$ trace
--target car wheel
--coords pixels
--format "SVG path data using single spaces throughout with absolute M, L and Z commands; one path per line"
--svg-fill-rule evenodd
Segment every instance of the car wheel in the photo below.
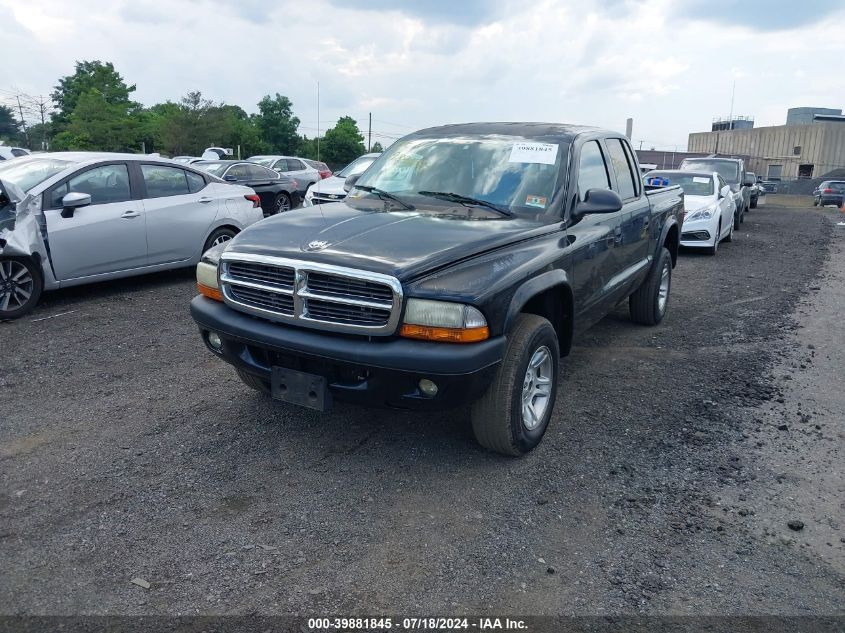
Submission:
M 0 320 L 15 319 L 30 313 L 38 302 L 43 289 L 43 280 L 40 272 L 32 259 L 28 258 L 1 258 L 0 263 Z
M 492 451 L 509 456 L 518 456 L 529 452 L 539 444 L 548 426 L 555 403 L 559 366 L 559 348 L 557 336 L 553 326 L 547 319 L 533 314 L 519 314 L 509 335 L 507 350 L 494 379 L 484 396 L 472 406 L 471 420 L 474 434 L 479 444 Z
M 819 206 L 819 199 L 818 199 L 814 197 L 813 200 L 813 206 L 815 207 Z
M 273 208 L 273 213 L 277 214 L 286 212 L 291 209 L 291 200 L 290 196 L 286 193 L 282 192 L 275 197 Z
M 758 202 L 758 198 L 752 198 L 750 202 L 750 208 L 757 208 Z
M 629 310 L 631 319 L 637 323 L 647 325 L 655 325 L 661 322 L 667 312 L 671 285 L 672 260 L 668 249 L 663 247 L 648 276 L 638 289 L 629 298 Z
M 736 211 L 735 209 L 733 224 L 735 230 L 739 230 L 740 226 L 740 212 L 738 208 Z
M 227 228 L 223 227 L 215 230 L 207 239 L 203 248 L 203 253 L 213 247 L 232 239 L 237 233 L 234 229 Z
M 719 224 L 717 230 L 715 237 L 713 246 L 708 248 L 708 254 L 714 257 L 717 253 L 721 236 L 721 224 Z
M 265 394 L 270 394 L 271 390 L 269 382 L 251 374 L 238 369 L 236 369 L 237 374 L 241 381 L 248 386 L 255 390 Z
M 733 238 L 734 227 L 734 223 L 732 221 L 731 223 L 728 234 L 724 239 L 725 242 L 728 243 L 732 242 Z

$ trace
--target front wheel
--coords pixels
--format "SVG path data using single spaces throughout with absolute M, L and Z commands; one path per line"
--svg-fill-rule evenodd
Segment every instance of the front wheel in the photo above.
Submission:
M 559 368 L 559 345 L 554 327 L 547 319 L 533 314 L 519 314 L 508 337 L 508 347 L 494 379 L 484 396 L 473 405 L 471 416 L 473 431 L 478 442 L 487 449 L 509 456 L 518 456 L 529 452 L 539 444 L 548 426 L 555 403 Z
M 714 256 L 717 254 L 720 240 L 721 240 L 721 224 L 718 224 L 717 231 L 715 235 L 714 242 L 713 246 L 708 248 L 708 255 Z
M 732 242 L 733 238 L 734 227 L 734 223 L 732 221 L 731 223 L 728 234 L 724 239 L 725 242 L 728 243 Z
M 38 302 L 43 289 L 43 281 L 40 272 L 31 258 L 0 258 L 0 320 L 6 320 L 19 318 L 30 312 Z
M 661 322 L 667 311 L 671 285 L 672 262 L 670 252 L 663 246 L 648 276 L 638 289 L 629 298 L 629 311 L 632 320 L 637 323 L 647 325 L 655 325 Z
M 741 219 L 740 209 L 736 209 L 734 216 L 733 223 L 734 229 L 739 231 L 740 227 Z
M 757 208 L 758 204 L 758 198 L 752 198 L 750 204 L 750 208 Z

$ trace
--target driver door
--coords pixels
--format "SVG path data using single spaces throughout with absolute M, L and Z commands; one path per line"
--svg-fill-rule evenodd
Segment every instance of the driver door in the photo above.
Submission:
M 44 205 L 51 259 L 56 277 L 60 282 L 143 267 L 147 264 L 146 218 L 141 200 L 133 198 L 127 163 L 113 163 L 87 168 L 45 192 Z M 62 197 L 71 192 L 91 194 L 91 205 L 74 209 L 72 217 L 62 217 Z

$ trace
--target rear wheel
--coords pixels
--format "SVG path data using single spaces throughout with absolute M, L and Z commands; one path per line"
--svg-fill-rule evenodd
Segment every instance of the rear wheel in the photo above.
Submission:
M 273 210 L 275 214 L 287 212 L 291 209 L 291 198 L 287 193 L 283 192 L 277 195 L 274 201 Z
M 234 229 L 224 227 L 215 230 L 208 238 L 205 243 L 203 250 L 203 253 L 213 247 L 223 243 L 232 239 L 237 233 Z
M 671 283 L 672 260 L 668 249 L 663 247 L 647 278 L 635 292 L 629 297 L 629 310 L 631 318 L 634 322 L 646 325 L 655 325 L 661 322 L 667 312 Z
M 248 386 L 255 390 L 265 394 L 270 394 L 271 388 L 269 382 L 239 369 L 235 370 L 239 378 Z
M 492 383 L 483 397 L 473 404 L 471 416 L 473 431 L 478 442 L 487 449 L 509 456 L 517 456 L 527 453 L 539 444 L 548 426 L 555 403 L 559 366 L 559 349 L 557 336 L 553 326 L 547 319 L 533 314 L 519 314 L 509 335 L 507 351 Z
M 34 308 L 38 301 L 43 289 L 43 280 L 40 272 L 34 262 L 28 258 L 0 258 L 0 320 L 13 319 L 24 316 Z

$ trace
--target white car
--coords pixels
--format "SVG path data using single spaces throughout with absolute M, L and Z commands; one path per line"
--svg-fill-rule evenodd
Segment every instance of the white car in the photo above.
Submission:
M 680 185 L 684 192 L 685 217 L 682 224 L 680 246 L 706 250 L 709 254 L 715 255 L 722 240 L 730 242 L 732 238 L 737 210 L 730 186 L 718 172 L 700 172 L 688 170 L 655 170 L 646 174 L 644 178 L 647 186 L 667 186 Z
M 30 151 L 23 148 L 0 144 L 0 161 L 11 160 L 9 159 L 30 155 Z
M 304 197 L 303 206 L 310 206 L 344 200 L 347 193 L 343 187 L 345 180 L 349 176 L 362 174 L 380 155 L 380 153 L 369 153 L 361 156 L 348 165 L 342 170 L 330 177 L 317 182 L 309 187 Z
M 294 180 L 297 184 L 297 190 L 302 196 L 310 185 L 322 179 L 319 170 L 309 165 L 302 158 L 287 156 L 265 155 L 257 155 L 245 160 L 256 163 L 269 168 Z
M 259 197 L 251 188 L 226 183 L 210 174 L 170 160 L 141 155 L 83 152 L 63 152 L 32 155 L 0 163 L 0 200 L 5 200 L 0 218 L 0 320 L 21 317 L 34 307 L 42 291 L 164 270 L 197 265 L 204 251 L 229 239 L 248 226 L 264 218 Z

